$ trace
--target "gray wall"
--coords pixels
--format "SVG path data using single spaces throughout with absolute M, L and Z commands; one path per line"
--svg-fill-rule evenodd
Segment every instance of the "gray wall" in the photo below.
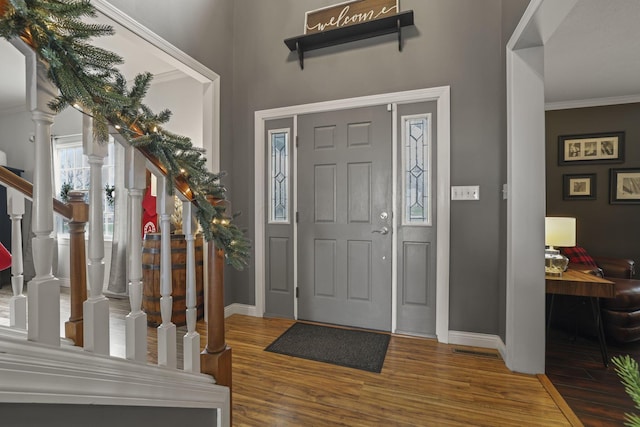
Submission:
M 568 216 L 575 216 L 577 221 L 577 243 L 593 255 L 631 258 L 640 264 L 640 229 L 637 224 L 640 213 L 640 204 L 623 205 L 617 204 L 609 204 L 609 169 L 614 168 L 640 168 L 640 120 L 640 103 L 633 104 L 551 111 L 546 112 L 546 175 L 547 215 Z M 558 135 L 565 135 L 607 132 L 612 131 L 626 131 L 625 163 L 558 166 Z M 597 184 L 597 200 L 563 200 L 563 174 L 587 174 L 595 173 Z
M 505 210 L 500 191 L 506 175 L 504 43 L 528 1 L 479 0 L 402 0 L 401 10 L 414 10 L 416 26 L 403 30 L 406 37 L 403 52 L 398 52 L 395 35 L 390 35 L 311 52 L 306 55 L 305 70 L 300 70 L 295 54 L 289 52 L 282 40 L 302 33 L 304 15 L 306 11 L 337 3 L 333 0 L 223 0 L 215 1 L 201 0 L 176 8 L 171 2 L 110 0 L 118 7 L 222 76 L 222 168 L 229 171 L 230 196 L 235 209 L 244 212 L 237 222 L 248 229 L 249 237 L 253 238 L 253 120 L 255 111 L 298 104 L 445 85 L 451 85 L 452 139 L 451 185 L 480 185 L 481 200 L 477 202 L 453 202 L 451 214 L 451 260 L 450 329 L 504 335 L 504 263 Z M 253 271 L 252 266 L 244 271 L 228 273 L 227 302 L 255 303 Z
M 233 202 L 248 214 L 243 219 L 251 230 L 253 219 L 253 115 L 256 110 L 395 91 L 451 85 L 452 130 L 452 185 L 480 184 L 480 202 L 453 202 L 451 214 L 451 288 L 450 329 L 497 334 L 501 317 L 498 286 L 505 271 L 498 266 L 504 254 L 500 247 L 502 201 L 500 191 L 506 154 L 506 144 L 504 134 L 504 87 L 502 2 L 498 0 L 470 0 L 402 1 L 402 10 L 414 9 L 416 26 L 403 31 L 407 38 L 402 52 L 397 51 L 395 36 L 391 35 L 312 52 L 306 56 L 305 69 L 300 71 L 295 55 L 288 52 L 282 40 L 302 33 L 304 11 L 336 3 L 332 0 L 289 0 L 262 2 L 247 0 L 235 0 L 235 24 L 234 149 L 244 155 L 234 157 L 231 171 Z M 237 297 L 239 302 L 254 304 L 252 268 L 237 275 Z M 516 25 L 510 21 L 504 28 Z

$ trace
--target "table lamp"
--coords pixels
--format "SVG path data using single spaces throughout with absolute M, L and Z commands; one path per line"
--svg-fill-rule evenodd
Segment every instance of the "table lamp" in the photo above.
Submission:
M 561 247 L 572 247 L 576 245 L 576 219 L 565 217 L 545 217 L 545 245 L 549 247 L 545 249 L 545 273 L 549 275 L 561 276 L 566 269 L 568 264 L 568 258 L 560 254 L 559 250 L 555 249 L 554 246 Z

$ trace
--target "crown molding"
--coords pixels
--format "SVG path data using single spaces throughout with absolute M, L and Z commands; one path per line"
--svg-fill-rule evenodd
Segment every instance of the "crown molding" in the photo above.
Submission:
M 621 96 L 613 97 L 597 98 L 569 101 L 551 102 L 545 104 L 545 111 L 593 107 L 614 105 L 634 103 L 640 103 L 640 94 L 634 94 L 632 95 Z

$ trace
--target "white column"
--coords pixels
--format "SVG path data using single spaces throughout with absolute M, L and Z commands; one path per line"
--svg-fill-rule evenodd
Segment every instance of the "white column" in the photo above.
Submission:
M 125 180 L 125 185 L 128 190 L 131 214 L 129 224 L 129 270 L 128 291 L 131 310 L 126 317 L 126 358 L 146 363 L 147 353 L 147 315 L 142 309 L 142 297 L 143 293 L 142 274 L 142 200 L 145 189 L 145 159 L 125 141 L 125 168 L 127 176 Z
M 84 350 L 96 353 L 109 355 L 110 351 L 109 336 L 109 301 L 103 294 L 104 272 L 104 242 L 103 227 L 104 219 L 102 171 L 104 160 L 108 153 L 106 144 L 101 144 L 94 140 L 93 133 L 93 118 L 83 115 L 83 150 L 88 159 L 90 171 L 89 208 L 89 229 L 88 268 L 89 294 L 88 298 L 83 304 L 84 330 Z
M 161 238 L 160 279 L 160 305 L 162 321 L 161 325 L 157 327 L 158 343 L 158 365 L 174 368 L 177 366 L 176 347 L 176 325 L 171 322 L 172 308 L 171 246 L 170 223 L 170 217 L 174 207 L 174 198 L 167 193 L 167 178 L 164 176 L 158 178 L 158 193 L 157 200 L 160 224 Z
M 197 296 L 195 274 L 195 241 L 193 229 L 192 208 L 192 204 L 187 201 L 183 201 L 182 211 L 183 221 L 183 231 L 185 235 L 187 252 L 186 255 L 186 309 L 187 332 L 183 338 L 184 371 L 200 373 L 200 336 L 196 330 L 197 312 Z
M 24 195 L 12 188 L 7 188 L 7 209 L 12 225 L 12 247 L 10 248 L 12 255 L 12 267 L 11 265 L 13 295 L 10 300 L 10 326 L 12 327 L 26 330 L 27 326 L 27 298 L 23 293 L 23 271 L 22 238 L 21 223 L 25 210 Z
M 27 85 L 27 101 L 35 126 L 33 188 L 32 229 L 33 233 L 32 246 L 35 277 L 28 283 L 28 305 L 30 309 L 28 319 L 28 340 L 58 346 L 60 345 L 60 295 L 59 280 L 52 275 L 52 266 L 55 241 L 53 237 L 53 201 L 51 128 L 54 120 L 54 115 L 47 105 L 57 94 L 57 90 L 48 79 L 46 66 L 37 60 L 34 54 L 23 45 L 18 46 L 25 52 Z
M 543 264 L 545 201 L 545 156 L 543 143 L 545 139 L 544 92 L 544 49 L 539 46 L 507 52 L 508 151 L 507 248 L 507 262 L 506 347 L 507 351 L 506 366 L 513 371 L 530 374 L 545 373 L 545 276 Z

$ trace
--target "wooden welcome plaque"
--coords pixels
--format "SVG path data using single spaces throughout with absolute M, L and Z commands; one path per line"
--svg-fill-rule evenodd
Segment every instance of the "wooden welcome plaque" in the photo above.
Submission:
M 398 0 L 352 0 L 335 5 L 307 12 L 305 15 L 305 34 L 317 33 L 370 21 L 399 13 L 398 4 Z

